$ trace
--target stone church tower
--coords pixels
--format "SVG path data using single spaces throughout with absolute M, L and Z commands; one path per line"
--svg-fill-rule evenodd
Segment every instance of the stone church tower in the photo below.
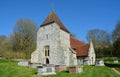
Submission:
M 37 36 L 37 47 L 36 51 L 34 51 L 31 55 L 31 63 L 35 63 L 48 64 L 61 65 L 72 66 L 77 65 L 77 63 L 76 52 L 71 48 L 70 43 L 70 33 L 62 23 L 55 13 L 56 12 L 52 11 L 41 25 L 38 31 Z

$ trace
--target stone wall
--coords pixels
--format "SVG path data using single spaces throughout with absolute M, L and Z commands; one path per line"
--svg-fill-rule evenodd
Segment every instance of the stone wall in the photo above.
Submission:
M 96 56 L 95 53 L 92 41 L 90 41 L 90 45 L 88 54 L 89 60 L 89 65 L 95 65 Z
M 62 30 L 60 30 L 60 43 L 62 50 L 63 48 L 64 54 L 64 59 L 61 60 L 66 61 L 64 63 L 66 64 L 63 64 L 69 66 L 73 65 L 71 66 L 76 65 L 77 65 L 77 60 L 75 51 L 71 49 L 70 42 L 70 34 Z
M 69 48 L 71 48 L 70 43 L 70 34 L 60 29 L 60 27 L 55 23 L 51 23 L 51 24 L 41 27 L 40 28 L 37 34 L 37 49 L 36 51 L 32 53 L 31 58 L 31 62 L 35 62 L 39 63 L 46 64 L 46 60 L 47 58 L 49 60 L 49 64 L 60 65 L 64 65 L 69 66 L 70 64 L 71 59 L 73 61 L 71 62 L 75 65 L 77 65 L 77 61 L 76 54 L 71 52 Z M 50 50 L 49 51 L 49 56 L 45 56 L 44 48 L 45 46 L 49 46 Z M 35 54 L 38 53 L 39 53 L 39 55 Z M 37 58 L 37 60 L 34 59 Z
M 41 63 L 39 62 L 39 58 L 40 52 L 39 54 L 39 49 L 36 49 L 31 55 L 31 63 Z
M 37 40 L 37 46 L 40 51 L 38 52 L 40 52 L 39 61 L 44 64 L 46 64 L 46 58 L 50 59 L 49 60 L 49 64 L 59 64 L 58 60 L 59 62 L 60 60 L 58 59 L 60 59 L 58 55 L 57 54 L 59 43 L 59 38 L 60 34 L 59 33 L 60 29 L 57 25 L 56 23 L 52 23 L 54 24 L 50 24 L 40 28 L 38 32 L 38 37 L 37 38 L 38 42 Z M 44 48 L 45 46 L 49 46 L 50 47 L 49 56 L 46 57 L 45 55 Z

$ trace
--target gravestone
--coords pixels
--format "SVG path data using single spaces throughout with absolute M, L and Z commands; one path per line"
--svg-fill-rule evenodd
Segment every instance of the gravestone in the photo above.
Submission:
M 42 66 L 42 64 L 38 63 L 31 63 L 30 62 L 29 67 L 33 68 L 37 68 L 38 66 Z
M 47 75 L 56 74 L 55 71 L 55 67 L 53 66 L 38 66 L 38 75 Z
M 104 66 L 104 61 L 100 59 L 97 59 L 95 65 L 98 66 Z
M 83 61 L 84 65 L 89 65 L 89 60 L 84 59 L 86 60 Z
M 114 63 L 118 63 L 118 60 L 114 60 Z
M 27 61 L 19 61 L 18 64 L 18 66 L 28 66 L 29 62 Z
M 77 66 L 72 66 L 70 67 L 69 68 L 69 73 L 81 73 L 83 71 L 83 67 Z
M 52 72 L 52 68 L 51 67 L 47 67 L 46 70 L 47 74 L 48 73 Z
M 67 69 L 65 65 L 56 65 L 55 67 L 55 71 L 58 72 L 63 71 Z
M 77 73 L 79 73 L 83 72 L 83 68 L 82 67 L 78 67 Z

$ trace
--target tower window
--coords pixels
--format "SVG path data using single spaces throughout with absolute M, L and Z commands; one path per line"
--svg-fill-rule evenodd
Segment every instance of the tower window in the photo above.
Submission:
M 46 35 L 47 40 L 48 39 L 48 35 Z
M 49 56 L 49 46 L 46 46 L 44 47 L 45 51 L 44 49 L 45 55 L 45 56 Z

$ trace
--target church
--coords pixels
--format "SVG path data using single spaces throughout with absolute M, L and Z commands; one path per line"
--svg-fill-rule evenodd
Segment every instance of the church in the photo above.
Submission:
M 47 64 L 60 65 L 71 66 L 75 66 L 80 64 L 91 65 L 95 64 L 95 55 L 94 48 L 91 40 L 90 44 L 87 44 L 79 40 L 73 36 L 72 36 L 70 32 L 63 24 L 54 11 L 52 11 L 40 26 L 40 27 L 37 33 L 37 45 L 36 49 L 31 55 L 31 63 L 36 63 Z

